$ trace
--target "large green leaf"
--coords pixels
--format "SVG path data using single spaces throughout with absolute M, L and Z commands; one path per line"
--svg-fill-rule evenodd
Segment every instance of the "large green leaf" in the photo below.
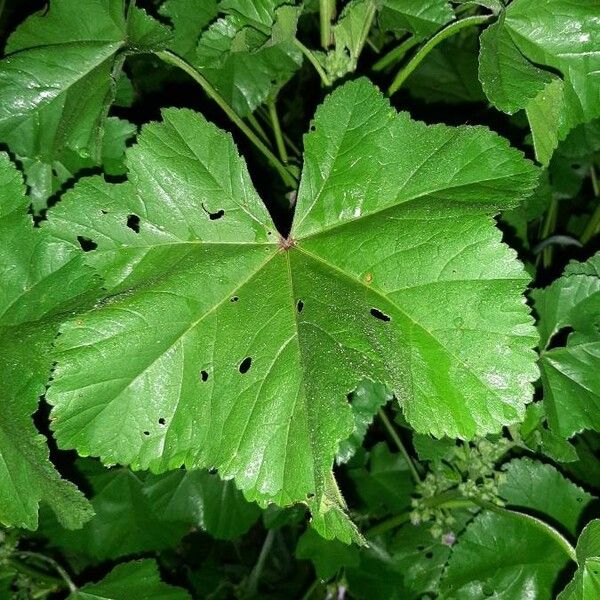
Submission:
M 600 597 L 600 520 L 597 519 L 592 521 L 584 528 L 578 541 L 576 550 L 577 560 L 579 567 L 573 579 L 559 595 L 557 600 L 594 600 Z
M 532 294 L 540 319 L 539 323 L 543 350 L 540 361 L 545 394 L 544 399 L 549 424 L 554 431 L 567 438 L 584 429 L 594 429 L 600 432 L 600 254 L 596 254 L 585 263 L 573 263 L 566 268 L 565 275 L 544 290 L 535 290 Z M 567 326 L 573 330 L 568 336 L 565 346 L 551 348 L 550 343 L 554 335 Z
M 553 588 L 559 574 L 569 561 L 564 549 L 549 535 L 529 522 L 512 516 L 483 511 L 468 527 L 455 546 L 441 584 L 442 596 L 445 600 L 481 600 L 492 597 L 504 600 L 522 600 L 529 597 L 538 600 L 551 600 Z
M 521 109 L 526 109 L 532 132 L 537 159 L 547 165 L 559 140 L 563 139 L 572 128 L 600 115 L 600 43 L 597 31 L 598 6 L 596 0 L 515 0 L 508 7 L 497 23 L 488 28 L 481 36 L 480 76 L 485 92 L 496 107 L 511 114 Z
M 291 236 L 280 239 L 229 136 L 187 110 L 164 110 L 162 124 L 148 124 L 127 156 L 131 183 L 111 186 L 96 178 L 81 182 L 51 213 L 48 228 L 78 251 L 77 236 L 97 245 L 87 258 L 105 277 L 113 295 L 85 315 L 66 324 L 57 343 L 58 363 L 47 397 L 53 408 L 54 430 L 60 445 L 102 457 L 103 461 L 159 471 L 180 467 L 217 467 L 223 478 L 233 478 L 248 498 L 285 504 L 309 500 L 317 528 L 331 538 L 335 531 L 348 542 L 351 534 L 340 532 L 344 518 L 331 467 L 339 443 L 353 431 L 353 417 L 345 396 L 365 377 L 381 381 L 396 395 L 409 422 L 420 432 L 470 437 L 520 420 L 538 374 L 532 349 L 537 339 L 521 292 L 529 280 L 493 225 L 491 215 L 501 207 L 513 206 L 535 186 L 537 170 L 498 136 L 483 128 L 428 126 L 396 112 L 370 83 L 360 79 L 336 90 L 316 113 L 313 131 L 305 137 L 305 160 Z
M 553 466 L 529 459 L 524 458 L 511 461 L 506 468 L 506 477 L 499 487 L 499 493 L 511 506 L 537 512 L 551 518 L 567 532 L 576 537 L 580 519 L 594 497 L 589 494 L 567 479 Z
M 15 154 L 32 160 L 35 166 L 32 182 L 39 196 L 50 195 L 38 179 L 40 170 L 49 178 L 56 163 L 75 162 L 81 158 L 100 163 L 106 115 L 115 96 L 117 82 L 125 56 L 129 53 L 150 51 L 163 47 L 169 32 L 140 9 L 131 7 L 125 15 L 124 0 L 89 0 L 86 4 L 86 19 L 81 18 L 81 4 L 76 0 L 54 0 L 48 10 L 29 17 L 9 38 L 6 48 L 7 57 L 0 62 L 0 87 L 3 93 L 0 108 L 0 140 L 7 143 Z
M 2 408 L 0 423 L 0 523 L 11 526 L 37 528 L 39 501 L 49 504 L 65 527 L 78 527 L 91 516 L 92 510 L 81 493 L 71 484 L 61 479 L 49 460 L 45 438 L 36 431 L 32 418 L 45 387 L 52 366 L 51 345 L 61 320 L 61 312 L 71 309 L 75 299 L 82 299 L 88 288 L 94 287 L 94 278 L 78 257 L 70 261 L 62 243 L 52 242 L 43 231 L 33 228 L 22 178 L 4 152 L 0 156 L 0 297 L 0 404 Z
M 165 584 L 161 580 L 156 561 L 148 559 L 119 564 L 105 577 L 99 582 L 86 585 L 69 595 L 68 600 L 121 600 L 125 598 L 133 598 L 147 600 L 189 600 L 189 594 L 183 589 Z

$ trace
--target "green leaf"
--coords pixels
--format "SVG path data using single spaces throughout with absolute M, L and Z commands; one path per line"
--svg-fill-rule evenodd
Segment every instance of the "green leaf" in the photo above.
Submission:
M 540 318 L 539 323 L 543 350 L 540 361 L 545 395 L 544 401 L 550 427 L 565 439 L 584 429 L 600 430 L 600 309 L 600 254 L 596 254 L 584 264 L 575 263 L 566 268 L 565 275 L 544 290 L 535 290 L 531 293 Z M 553 336 L 561 329 L 570 326 L 574 331 L 569 335 L 565 346 L 548 349 Z
M 305 160 L 291 236 L 280 240 L 230 138 L 189 110 L 164 110 L 162 123 L 146 125 L 127 157 L 131 183 L 111 186 L 95 178 L 82 182 L 51 211 L 49 228 L 76 251 L 78 235 L 98 245 L 86 258 L 105 275 L 113 295 L 102 305 L 65 325 L 57 343 L 58 365 L 47 397 L 53 408 L 54 428 L 60 445 L 113 462 L 159 471 L 180 467 L 217 467 L 222 478 L 233 478 L 248 499 L 283 504 L 310 500 L 315 527 L 332 532 L 343 522 L 343 504 L 330 470 L 339 442 L 352 434 L 354 417 L 345 397 L 364 378 L 381 381 L 399 398 L 409 423 L 419 432 L 466 437 L 497 430 L 520 419 L 537 375 L 533 350 L 537 338 L 522 293 L 528 279 L 494 227 L 490 216 L 502 206 L 513 206 L 535 186 L 537 170 L 499 137 L 484 128 L 429 126 L 396 113 L 372 85 L 361 79 L 338 88 L 316 113 L 313 131 L 305 137 Z M 138 232 L 126 226 L 133 215 L 139 218 Z
M 358 565 L 359 559 L 359 551 L 357 546 L 345 544 L 336 540 L 328 541 L 322 537 L 311 528 L 308 528 L 300 537 L 297 544 L 295 554 L 296 558 L 301 559 L 311 560 L 314 566 L 318 577 L 323 580 L 329 579 L 338 573 L 341 568 L 348 566 L 354 566 Z
M 154 509 L 159 515 L 163 515 L 170 520 L 189 522 L 204 530 L 217 539 L 233 539 L 242 535 L 256 522 L 261 514 L 256 504 L 247 502 L 231 481 L 223 481 L 216 475 L 203 471 L 190 471 L 178 470 L 173 472 L 147 477 L 144 484 L 144 493 Z
M 350 400 L 354 418 L 354 429 L 351 435 L 348 439 L 341 442 L 336 455 L 336 463 L 341 464 L 347 462 L 361 446 L 369 426 L 372 422 L 379 409 L 392 399 L 393 397 L 385 387 L 368 380 L 364 380 L 352 394 Z
M 589 494 L 568 480 L 555 467 L 527 458 L 512 460 L 506 467 L 506 479 L 502 481 L 499 487 L 499 493 L 511 506 L 541 513 L 560 525 L 567 532 L 576 536 L 580 519 L 594 497 Z
M 460 538 L 453 551 L 441 583 L 442 597 L 446 600 L 480 600 L 493 596 L 507 600 L 522 600 L 527 597 L 543 600 L 551 600 L 553 588 L 559 574 L 569 561 L 563 549 L 553 538 L 529 522 L 507 515 L 484 511 L 477 516 Z
M 600 520 L 596 519 L 587 524 L 582 532 L 577 544 L 577 559 L 579 567 L 573 579 L 559 595 L 557 600 L 593 600 L 599 597 L 600 593 Z
M 0 521 L 4 525 L 36 529 L 38 521 L 38 508 L 40 501 L 48 504 L 66 528 L 80 527 L 92 514 L 89 504 L 72 483 L 62 480 L 50 461 L 45 438 L 37 432 L 32 420 L 52 367 L 51 345 L 62 319 L 61 313 L 71 310 L 79 300 L 85 306 L 88 290 L 94 288 L 96 283 L 90 271 L 79 257 L 70 262 L 66 256 L 64 245 L 52 242 L 43 230 L 33 228 L 22 178 L 5 153 L 0 153 L 0 276 L 2 280 L 0 291 L 0 394 L 2 401 L 2 418 L 0 422 Z
M 147 600 L 189 600 L 190 597 L 186 591 L 180 588 L 168 585 L 161 581 L 156 560 L 146 559 L 144 560 L 134 561 L 118 565 L 105 577 L 97 583 L 87 584 L 69 596 L 69 600 L 121 600 L 125 598 L 137 598 Z
M 414 491 L 414 484 L 410 470 L 402 455 L 391 453 L 385 443 L 381 442 L 374 446 L 368 455 L 368 460 L 365 466 L 349 469 L 349 475 L 356 487 L 356 491 L 358 495 L 368 508 L 369 516 L 383 516 L 400 512 L 410 507 L 411 495 Z
M 259 105 L 277 94 L 278 90 L 286 83 L 302 64 L 302 54 L 290 39 L 275 44 L 271 36 L 280 34 L 280 25 L 277 9 L 283 4 L 283 0 L 262 0 L 258 5 L 222 2 L 220 8 L 229 14 L 213 23 L 201 36 L 192 63 L 241 117 L 252 113 Z M 277 25 L 275 34 L 272 29 Z
M 91 160 L 94 165 L 100 162 L 106 115 L 115 96 L 116 85 L 126 53 L 153 51 L 163 46 L 168 34 L 167 30 L 139 9 L 132 8 L 125 17 L 123 0 L 90 0 L 86 5 L 86 20 L 81 20 L 81 4 L 74 0 L 55 0 L 47 11 L 30 16 L 9 38 L 6 48 L 7 57 L 0 61 L 0 86 L 3 91 L 3 101 L 0 110 L 0 137 L 17 156 L 34 160 L 37 170 L 31 181 L 45 201 L 50 194 L 40 181 L 39 170 L 45 170 L 48 182 L 55 162 L 61 163 L 77 157 Z
M 218 14 L 217 0 L 204 0 L 200 3 L 196 0 L 167 0 L 159 7 L 159 13 L 170 19 L 173 27 L 174 34 L 169 47 L 180 56 L 191 61 L 194 57 L 196 46 L 201 33 Z
M 411 0 L 383 0 L 381 13 L 379 17 L 380 25 L 384 30 L 399 33 L 407 30 L 419 38 L 425 38 L 432 35 L 454 18 L 454 13 L 450 4 L 445 0 L 424 0 L 418 3 Z
M 89 460 L 82 469 L 93 490 L 91 502 L 96 515 L 84 525 L 82 529 L 71 531 L 62 528 L 51 520 L 47 520 L 42 528 L 43 533 L 50 539 L 51 543 L 76 559 L 88 558 L 93 562 L 109 559 L 114 559 L 140 552 L 155 551 L 175 546 L 190 528 L 191 518 L 179 520 L 180 514 L 171 515 L 160 510 L 160 505 L 155 504 L 148 496 L 145 473 L 136 474 L 125 468 L 118 468 L 107 470 Z
M 511 114 L 520 109 L 526 109 L 532 131 L 536 155 L 540 162 L 547 164 L 559 140 L 563 140 L 571 129 L 600 115 L 600 47 L 597 41 L 596 21 L 597 7 L 593 0 L 514 0 L 497 23 L 489 27 L 481 36 L 480 77 L 485 92 L 496 107 Z

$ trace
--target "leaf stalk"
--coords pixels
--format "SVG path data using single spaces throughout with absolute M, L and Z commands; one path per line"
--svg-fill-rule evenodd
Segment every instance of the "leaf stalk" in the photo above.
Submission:
M 465 18 L 451 23 L 428 40 L 416 53 L 412 58 L 397 74 L 388 90 L 388 95 L 391 96 L 398 91 L 406 80 L 433 48 L 446 39 L 456 34 L 460 31 L 466 28 L 481 25 L 487 23 L 494 15 L 480 15 Z
M 217 103 L 230 119 L 246 136 L 265 157 L 272 166 L 276 169 L 286 186 L 294 190 L 297 186 L 297 179 L 262 141 L 233 109 L 202 74 L 186 61 L 171 51 L 166 50 L 155 52 L 156 56 L 165 62 L 182 70 L 194 79 L 203 89 L 208 96 Z

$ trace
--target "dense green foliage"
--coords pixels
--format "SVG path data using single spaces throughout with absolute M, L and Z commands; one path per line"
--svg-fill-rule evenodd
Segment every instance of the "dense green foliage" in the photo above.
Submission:
M 600 239 L 600 6 L 597 0 L 145 0 L 54 0 L 0 3 L 4 55 L 0 65 L 0 599 L 375 598 L 590 600 L 600 597 Z

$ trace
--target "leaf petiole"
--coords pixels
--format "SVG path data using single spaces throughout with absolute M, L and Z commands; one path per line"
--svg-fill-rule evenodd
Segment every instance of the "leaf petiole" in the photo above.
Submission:
M 421 479 L 413 460 L 395 429 L 382 408 L 378 412 L 379 417 L 387 430 L 390 436 L 403 455 L 407 463 L 413 477 L 415 483 L 419 483 Z
M 155 52 L 155 55 L 166 63 L 181 69 L 193 78 L 203 89 L 210 98 L 216 102 L 232 121 L 267 159 L 272 166 L 276 169 L 285 184 L 292 189 L 297 188 L 297 180 L 296 178 L 243 120 L 227 103 L 224 99 L 205 77 L 186 61 L 171 51 L 164 50 Z
M 312 65 L 315 69 L 319 75 L 324 86 L 327 87 L 331 86 L 331 81 L 325 72 L 323 68 L 318 59 L 311 50 L 307 48 L 304 44 L 295 38 L 294 43 Z
M 389 97 L 398 91 L 405 81 L 416 68 L 433 48 L 446 39 L 454 35 L 465 28 L 485 24 L 495 15 L 481 15 L 479 16 L 472 16 L 453 22 L 437 33 L 424 44 L 416 53 L 412 58 L 397 74 L 388 90 Z
M 281 159 L 284 164 L 287 164 L 288 160 L 287 150 L 286 150 L 276 106 L 276 99 L 273 99 L 268 105 L 269 114 L 278 152 Z

